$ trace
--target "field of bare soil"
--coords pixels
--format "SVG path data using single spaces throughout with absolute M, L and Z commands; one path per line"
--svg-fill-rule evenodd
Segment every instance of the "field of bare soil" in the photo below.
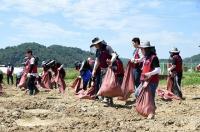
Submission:
M 4 85 L 4 94 L 0 98 L 0 132 L 8 131 L 15 132 L 55 132 L 53 131 L 62 132 L 72 131 L 83 132 L 98 132 L 96 131 L 105 132 L 125 132 L 148 131 L 156 132 L 163 131 L 169 132 L 176 131 L 200 131 L 200 101 L 198 97 L 200 97 L 200 86 L 196 86 L 186 87 L 183 88 L 183 93 L 186 98 L 184 101 L 178 101 L 168 102 L 162 101 L 158 96 L 156 99 L 156 103 L 157 107 L 155 119 L 151 120 L 146 119 L 137 114 L 134 108 L 131 103 L 132 99 L 130 97 L 130 105 L 125 105 L 124 102 L 115 100 L 115 107 L 107 107 L 102 103 L 97 101 L 85 100 L 80 100 L 75 97 L 72 89 L 70 88 L 66 91 L 66 95 L 59 95 L 57 90 L 53 90 L 49 92 L 45 92 L 42 90 L 38 95 L 34 96 L 25 95 L 23 92 L 13 86 Z

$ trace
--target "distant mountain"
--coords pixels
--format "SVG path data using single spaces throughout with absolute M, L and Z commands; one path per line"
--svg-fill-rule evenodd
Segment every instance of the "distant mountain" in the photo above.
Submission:
M 184 61 L 186 63 L 195 63 L 200 64 L 200 54 L 196 55 L 195 55 L 191 57 L 185 58 Z
M 89 57 L 89 56 L 93 56 L 90 52 L 84 51 L 78 48 L 68 47 L 58 45 L 54 45 L 47 47 L 37 43 L 32 42 L 34 43 L 24 43 L 17 46 L 7 47 L 4 49 L 0 49 L 0 64 L 4 64 L 5 65 L 9 63 L 9 62 L 14 65 L 17 66 L 19 66 L 23 61 L 25 55 L 25 51 L 28 49 L 34 50 L 33 51 L 34 55 L 38 57 L 39 57 L 39 63 L 40 65 L 43 60 L 53 59 L 57 60 L 57 61 L 62 63 L 66 66 L 69 67 L 73 67 L 75 61 L 81 61 Z

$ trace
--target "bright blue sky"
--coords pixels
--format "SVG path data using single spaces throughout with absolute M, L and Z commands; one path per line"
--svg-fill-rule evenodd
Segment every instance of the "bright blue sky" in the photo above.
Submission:
M 58 44 L 66 46 L 78 47 L 88 51 L 92 39 L 97 36 L 103 39 L 117 51 L 120 56 L 130 58 L 132 54 L 133 50 L 131 43 L 131 39 L 134 37 L 140 37 L 142 42 L 148 40 L 156 47 L 159 58 L 168 58 L 169 54 L 168 52 L 172 47 L 176 47 L 181 50 L 181 56 L 186 57 L 200 53 L 200 48 L 197 46 L 200 45 L 200 0 L 0 0 L 0 48 L 4 48 L 7 46 L 17 45 L 24 42 L 37 42 L 47 46 L 54 44 Z

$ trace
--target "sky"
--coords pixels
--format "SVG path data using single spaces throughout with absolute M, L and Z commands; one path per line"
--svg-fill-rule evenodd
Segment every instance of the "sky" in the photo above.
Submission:
M 72 47 L 77 47 L 89 51 L 89 47 L 93 38 L 98 37 L 104 40 L 122 57 L 131 58 L 134 49 L 132 46 L 131 41 L 133 37 L 139 37 L 142 42 L 149 41 L 156 46 L 157 53 L 159 58 L 168 58 L 170 49 L 177 47 L 181 52 L 183 58 L 192 56 L 200 53 L 200 48 L 198 47 L 200 44 L 200 0 L 0 0 L 0 48 L 4 48 L 10 46 L 18 45 L 25 42 L 36 42 L 46 46 L 49 46 L 54 44 Z

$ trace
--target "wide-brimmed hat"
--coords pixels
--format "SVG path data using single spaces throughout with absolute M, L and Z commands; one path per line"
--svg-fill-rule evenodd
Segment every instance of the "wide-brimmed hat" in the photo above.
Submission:
M 42 61 L 42 66 L 43 66 L 47 63 L 45 61 Z
M 92 47 L 100 43 L 101 42 L 105 41 L 103 40 L 102 40 L 97 37 L 92 40 L 92 44 L 89 46 Z
M 156 46 L 152 46 L 150 43 L 150 41 L 145 41 L 147 42 L 142 42 L 140 46 L 138 47 L 141 48 L 152 48 Z
M 174 48 L 176 47 L 173 48 L 168 52 L 173 53 L 179 53 L 181 52 L 177 49 L 179 48 Z

